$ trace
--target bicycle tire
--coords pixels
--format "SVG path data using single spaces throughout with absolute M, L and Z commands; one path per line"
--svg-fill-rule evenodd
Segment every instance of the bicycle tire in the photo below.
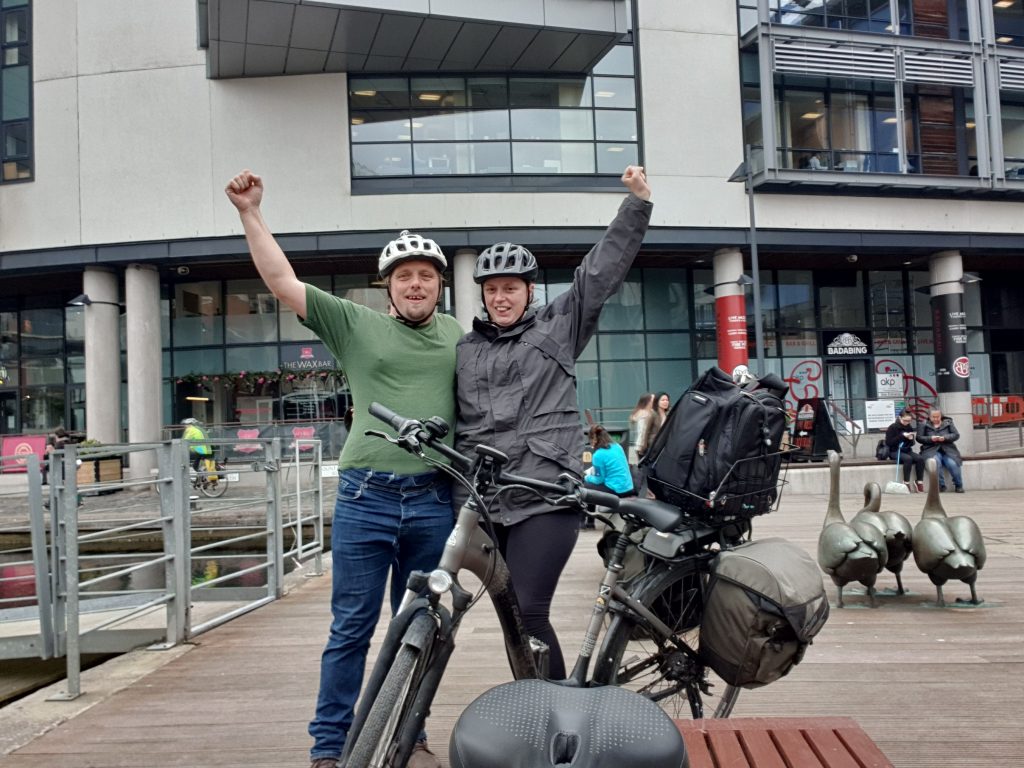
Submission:
M 656 639 L 644 628 L 636 615 L 624 607 L 613 607 L 611 620 L 599 652 L 594 677 L 599 682 L 627 687 L 659 703 L 674 718 L 691 715 L 696 716 L 694 698 L 702 708 L 704 717 L 728 717 L 741 690 L 712 677 L 711 670 L 687 656 L 668 641 Z M 698 647 L 700 622 L 703 612 L 703 580 L 707 575 L 686 565 L 677 568 L 657 567 L 637 582 L 631 594 L 673 630 L 673 635 L 695 651 Z M 710 692 L 702 691 L 706 680 L 711 686 Z
M 214 481 L 203 478 L 200 483 L 200 489 L 203 494 L 210 498 L 218 498 L 224 495 L 227 489 L 227 481 L 219 477 Z
M 345 764 L 346 768 L 404 768 L 409 756 L 396 762 L 392 761 L 395 744 L 411 728 L 421 730 L 425 716 L 419 715 L 409 722 L 410 708 L 418 693 L 426 661 L 430 658 L 431 637 L 435 629 L 434 620 L 424 614 L 411 624 L 367 715 L 355 739 Z

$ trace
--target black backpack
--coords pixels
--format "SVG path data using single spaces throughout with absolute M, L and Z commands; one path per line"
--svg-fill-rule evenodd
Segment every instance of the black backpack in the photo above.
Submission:
M 748 389 L 738 386 L 728 374 L 713 366 L 699 377 L 675 404 L 640 465 L 645 474 L 648 488 L 660 500 L 679 506 L 691 514 L 721 517 L 767 513 L 777 495 L 776 485 L 781 467 L 781 443 L 786 424 L 783 400 L 788 386 L 771 373 Z

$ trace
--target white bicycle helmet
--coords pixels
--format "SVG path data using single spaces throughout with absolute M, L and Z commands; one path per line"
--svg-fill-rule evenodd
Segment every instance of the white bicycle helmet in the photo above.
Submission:
M 539 271 L 537 261 L 531 252 L 523 246 L 507 242 L 495 244 L 487 248 L 478 256 L 473 277 L 476 283 L 481 284 L 489 278 L 503 276 L 510 276 L 519 277 L 530 283 L 535 282 Z
M 403 230 L 397 239 L 391 241 L 381 251 L 378 264 L 379 273 L 382 278 L 386 277 L 401 263 L 412 260 L 428 260 L 435 264 L 439 271 L 443 273 L 447 266 L 446 258 L 437 244 L 432 240 L 417 234 L 410 234 L 408 230 Z

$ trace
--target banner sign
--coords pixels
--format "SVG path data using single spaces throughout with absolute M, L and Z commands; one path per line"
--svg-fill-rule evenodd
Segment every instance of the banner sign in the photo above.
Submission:
M 969 391 L 970 364 L 967 354 L 967 336 L 966 313 L 963 308 L 962 293 L 947 293 L 931 296 L 931 303 L 933 324 L 936 390 L 940 393 L 961 392 Z
M 37 454 L 42 459 L 45 455 L 46 435 L 17 435 L 13 436 L 4 436 L 0 445 L 0 456 L 17 458 L 5 460 L 2 467 L 2 472 L 26 472 L 27 461 L 26 456 L 33 453 Z
M 745 365 L 749 362 L 747 320 L 745 310 L 745 295 L 716 296 L 715 303 L 718 365 L 724 372 L 731 373 L 739 365 Z
M 886 372 L 876 373 L 876 394 L 879 399 L 895 399 L 902 398 L 904 394 L 904 374 L 901 370 L 900 371 Z
M 332 370 L 338 367 L 334 358 L 323 343 L 310 341 L 298 344 L 281 345 L 281 368 L 285 370 L 294 371 Z
M 826 355 L 832 357 L 855 356 L 865 356 L 871 354 L 871 342 L 869 334 L 865 332 L 854 333 L 850 332 L 840 332 L 824 335 Z

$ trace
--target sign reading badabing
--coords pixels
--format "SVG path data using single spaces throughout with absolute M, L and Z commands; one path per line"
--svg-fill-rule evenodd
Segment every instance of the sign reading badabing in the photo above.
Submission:
M 833 356 L 856 355 L 865 355 L 869 354 L 869 348 L 867 342 L 863 341 L 858 335 L 848 332 L 837 334 L 827 346 L 827 356 Z

